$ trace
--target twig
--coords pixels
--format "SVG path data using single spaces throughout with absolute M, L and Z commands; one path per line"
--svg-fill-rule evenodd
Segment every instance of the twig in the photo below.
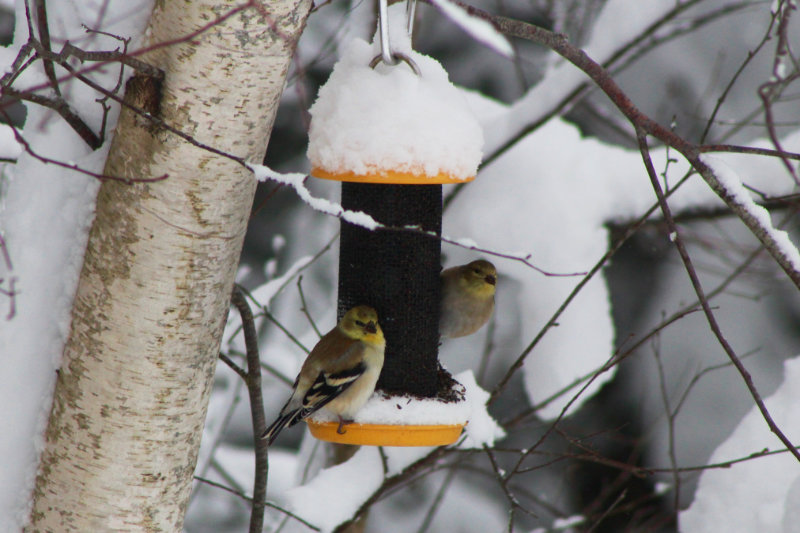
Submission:
M 264 506 L 266 501 L 268 470 L 267 442 L 260 437 L 266 430 L 261 382 L 260 359 L 259 355 L 257 334 L 251 309 L 238 285 L 235 285 L 232 293 L 231 302 L 238 310 L 241 316 L 245 343 L 247 351 L 247 364 L 248 368 L 245 380 L 250 398 L 251 414 L 255 455 L 255 474 L 253 494 L 253 503 L 250 520 L 250 533 L 259 533 L 263 530 L 264 514 Z
M 46 4 L 46 0 L 35 0 L 36 19 L 40 42 L 44 49 L 49 51 L 51 47 L 49 30 L 47 18 Z M 46 75 L 49 80 L 56 95 L 60 97 L 61 93 L 60 87 L 56 76 L 52 61 L 48 59 L 43 59 L 43 65 Z
M 668 40 L 668 37 L 660 40 L 654 38 L 656 31 L 671 21 L 677 18 L 684 12 L 704 0 L 688 0 L 688 1 L 676 3 L 675 7 L 642 31 L 640 34 L 611 54 L 603 66 L 607 68 L 614 68 L 614 72 L 618 72 L 632 63 L 659 43 Z M 481 169 L 485 168 L 505 153 L 511 146 L 570 106 L 579 103 L 588 93 L 590 86 L 588 81 L 579 85 L 551 108 L 534 121 L 528 124 L 504 144 L 485 157 L 481 165 Z M 444 198 L 442 207 L 445 211 L 463 188 L 465 184 L 457 184 Z M 493 15 L 483 12 L 458 0 L 452 0 L 458 5 L 475 15 L 490 21 Z M 615 65 L 624 59 L 621 65 Z M 503 30 L 495 25 L 499 31 Z
M 606 366 L 607 363 L 580 377 L 542 401 L 535 405 L 524 410 L 507 421 L 502 422 L 502 426 L 506 428 L 515 426 L 520 423 L 526 418 L 558 398 L 562 396 Z M 617 363 L 631 355 L 654 335 L 659 333 L 668 326 L 687 315 L 701 310 L 697 301 L 675 312 L 668 318 L 664 320 L 624 352 L 619 355 L 615 354 Z M 709 301 L 721 293 L 740 275 L 751 265 L 764 249 L 762 245 L 755 250 L 715 288 L 706 295 Z M 689 389 L 684 393 L 684 397 L 680 400 L 676 409 L 682 404 Z M 727 365 L 733 364 L 728 361 Z
M 296 336 L 294 335 L 279 321 L 268 311 L 266 306 L 261 306 L 261 314 L 267 318 L 271 322 L 277 326 L 292 342 L 300 348 L 307 354 L 311 351 L 298 340 Z
M 389 471 L 389 462 L 388 457 L 385 450 L 383 446 L 378 446 L 378 452 L 381 460 L 383 475 L 386 476 Z
M 672 409 L 667 388 L 665 373 L 660 354 L 660 348 L 656 346 L 653 351 L 653 354 L 657 364 L 659 383 L 659 388 L 664 409 L 667 419 L 668 441 L 668 455 L 670 464 L 673 469 L 677 468 L 678 463 L 676 453 L 676 445 L 675 422 L 677 412 Z M 679 474 L 675 471 L 673 475 L 674 492 L 673 497 L 673 512 L 677 513 L 679 509 L 681 482 Z M 653 342 L 657 342 L 659 337 L 655 337 Z
M 786 77 L 781 71 L 784 59 L 789 56 L 788 35 L 788 30 L 791 13 L 797 8 L 793 2 L 784 1 L 779 3 L 776 14 L 778 24 L 776 29 L 777 43 L 772 72 L 772 78 L 758 88 L 758 94 L 762 102 L 768 135 L 772 143 L 779 152 L 783 152 L 776 130 L 772 109 L 772 102 L 778 98 L 783 89 L 794 80 L 800 77 L 800 73 L 796 72 Z M 782 161 L 788 172 L 799 186 L 800 181 L 794 168 L 787 158 L 783 157 Z
M 152 78 L 159 80 L 165 80 L 165 72 L 161 69 L 138 59 L 130 54 L 127 49 L 130 39 L 128 39 L 95 30 L 86 29 L 91 32 L 100 33 L 122 41 L 123 45 L 123 51 L 116 50 L 110 51 L 86 51 L 67 42 L 63 46 L 60 52 L 55 54 L 48 50 L 40 52 L 42 55 L 53 60 L 63 64 L 67 62 L 68 58 L 73 57 L 81 61 L 100 62 L 108 63 L 117 62 L 129 67 L 138 72 Z M 71 73 L 75 75 L 84 75 L 89 72 L 83 70 Z
M 314 531 L 322 531 L 319 527 L 315 526 L 292 512 L 278 505 L 268 501 L 265 501 L 260 507 L 268 507 L 276 510 L 282 513 L 288 517 L 296 520 L 308 528 Z M 213 487 L 221 489 L 249 502 L 251 502 L 255 505 L 254 500 L 241 492 L 203 477 L 198 476 L 194 476 L 195 480 Z
M 244 380 L 247 381 L 247 372 L 240 367 L 225 354 L 221 352 L 219 354 L 219 358 L 225 363 Z
M 7 247 L 5 240 L 0 233 L 0 251 L 6 266 L 9 271 L 13 270 L 13 264 L 9 253 Z
M 524 254 L 504 253 L 482 248 L 470 242 L 469 243 L 449 238 L 432 231 L 428 231 L 416 225 L 398 226 L 387 225 L 369 217 L 371 222 L 367 228 L 371 230 L 379 229 L 386 231 L 417 234 L 426 237 L 436 239 L 442 242 L 452 244 L 468 250 L 476 251 L 490 255 L 520 262 L 542 274 L 549 277 L 565 277 L 582 276 L 586 272 L 556 273 L 547 271 L 530 262 L 531 254 Z M 261 180 L 267 179 L 291 186 L 302 200 L 318 212 L 344 220 L 354 215 L 364 216 L 364 213 L 346 210 L 339 204 L 326 200 L 324 205 L 313 205 L 314 198 L 303 182 L 311 176 L 299 173 L 290 173 L 282 174 L 266 167 L 246 164 L 245 166 L 250 170 Z
M 688 315 L 700 311 L 697 307 L 697 303 L 678 311 L 671 316 L 660 323 L 626 350 L 623 352 L 617 350 L 610 359 L 600 366 L 574 380 L 574 381 L 532 407 L 524 410 L 510 419 L 502 423 L 504 428 L 512 427 L 520 423 L 526 418 L 567 393 L 585 381 L 591 379 L 595 374 L 604 372 L 633 354 L 645 343 L 654 336 L 658 334 L 669 326 Z
M 704 221 L 727 217 L 735 216 L 737 215 L 726 206 L 714 207 L 700 208 L 688 210 L 673 215 L 675 222 L 680 223 L 696 221 Z M 757 205 L 772 212 L 781 209 L 791 208 L 800 205 L 800 195 L 796 194 L 791 194 L 786 196 L 774 197 L 769 197 L 757 202 Z M 651 217 L 645 222 L 644 226 L 659 226 L 664 225 L 664 221 L 662 217 Z M 613 232 L 622 230 L 626 227 L 626 223 L 611 222 L 607 225 Z
M 9 298 L 9 309 L 6 318 L 7 321 L 13 319 L 16 314 L 16 297 L 18 293 L 15 288 L 15 284 L 18 278 L 12 276 L 8 280 L 8 289 L 4 289 L 0 290 L 1 293 Z M 4 280 L 0 279 L 0 283 Z
M 339 237 L 339 232 L 335 233 L 329 241 L 306 262 L 300 267 L 296 269 L 291 276 L 284 275 L 285 278 L 282 284 L 273 294 L 272 298 L 273 298 L 282 292 L 296 276 L 300 275 L 305 270 L 312 266 L 319 258 L 332 248 L 332 246 Z M 246 295 L 253 303 L 257 307 L 262 308 L 266 307 L 263 303 L 256 300 L 249 291 L 243 289 Z
M 101 139 L 105 139 L 108 117 L 108 115 L 112 108 L 108 103 L 109 98 L 104 96 L 95 100 L 101 105 L 103 110 L 99 136 Z M 121 42 L 123 48 L 121 53 L 124 58 L 128 53 L 128 46 L 132 38 L 126 38 L 103 31 L 99 30 L 93 30 L 85 25 L 82 25 L 87 33 L 104 35 L 117 40 Z M 125 80 L 124 75 L 124 63 L 121 62 L 115 86 L 109 91 L 114 94 L 119 93 Z M 151 77 L 158 79 L 163 79 L 164 75 L 162 70 L 151 66 L 143 62 L 139 62 L 155 72 L 151 72 Z M 157 78 L 159 73 L 162 78 Z
M 522 128 L 520 132 L 484 159 L 483 166 L 490 164 L 521 139 L 584 97 L 592 87 L 588 81 L 576 86 L 573 90 L 535 120 Z M 660 28 L 670 21 L 676 19 L 684 12 L 704 0 L 687 0 L 689 1 L 676 3 L 674 8 L 643 30 L 640 34 L 611 54 L 608 59 L 603 65 L 606 68 L 610 68 L 622 60 L 630 53 L 631 54 Z M 452 0 L 457 4 L 467 10 L 470 14 L 488 21 L 493 24 L 501 32 L 511 36 L 527 39 L 527 37 L 508 32 L 501 21 L 518 22 L 508 18 L 496 16 L 457 0 Z M 534 39 L 528 39 L 536 42 L 540 42 Z M 546 43 L 540 43 L 549 47 Z M 557 50 L 553 49 L 557 53 L 561 53 Z M 625 63 L 631 63 L 632 59 Z
M 293 385 L 293 379 L 291 379 L 285 374 L 273 366 L 263 361 L 261 363 L 261 368 L 269 373 L 286 385 L 290 387 Z M 228 353 L 246 358 L 246 355 L 241 353 L 237 350 L 231 349 Z
M 677 20 L 677 24 L 673 26 L 667 34 L 661 36 L 653 34 L 639 49 L 634 51 L 618 65 L 614 65 L 612 72 L 618 73 L 642 57 L 647 53 L 671 41 L 693 32 L 696 32 L 703 27 L 719 21 L 722 17 L 732 15 L 742 10 L 754 8 L 753 0 L 745 0 L 737 3 L 727 3 L 718 8 L 702 14 L 692 19 L 687 16 L 678 18 L 680 12 L 692 7 L 695 2 L 678 2 L 675 7 L 668 15 L 671 20 Z M 605 68 L 610 68 L 609 64 L 604 64 Z M 695 3 L 701 3 L 705 0 L 701 0 Z
M 212 456 L 209 463 L 211 468 L 222 478 L 224 482 L 228 483 L 231 488 L 241 493 L 245 493 L 246 490 L 232 474 L 214 457 Z
M 6 316 L 6 320 L 10 320 L 16 315 L 16 297 L 17 293 L 15 289 L 16 277 L 10 274 L 13 272 L 13 265 L 5 240 L 0 233 L 0 254 L 2 257 L 9 275 L 9 279 L 0 278 L 0 285 L 7 281 L 8 285 L 8 289 L 0 288 L 0 293 L 9 298 L 9 311 Z
M 4 75 L 0 79 L 0 87 L 4 89 L 12 84 L 24 70 L 26 70 L 38 57 L 34 54 L 33 58 L 28 57 L 35 51 L 33 46 L 30 41 L 23 45 L 18 52 L 12 65 L 8 67 Z
M 796 270 L 792 263 L 779 246 L 769 228 L 765 227 L 728 191 L 722 186 L 711 168 L 702 161 L 697 146 L 686 141 L 650 118 L 639 110 L 603 68 L 586 55 L 583 51 L 569 44 L 565 37 L 526 23 L 492 15 L 486 12 L 470 6 L 464 6 L 470 13 L 489 21 L 505 34 L 530 40 L 545 45 L 572 63 L 590 77 L 607 95 L 617 107 L 638 130 L 652 135 L 680 152 L 701 175 L 716 193 L 745 224 L 761 242 L 798 288 L 800 288 L 800 271 Z M 565 302 L 518 359 L 493 391 L 490 402 L 495 400 L 499 392 L 505 385 L 546 331 L 555 324 L 555 320 L 564 310 L 577 293 L 603 265 L 598 263 L 581 281 Z M 603 261 L 611 256 L 604 256 Z
M 771 450 L 767 448 L 750 454 L 746 456 L 716 463 L 693 466 L 675 468 L 649 468 L 648 471 L 654 473 L 671 473 L 675 470 L 681 473 L 694 472 L 698 472 L 715 469 L 728 469 L 736 464 L 749 461 L 763 457 L 791 452 L 791 450 L 784 448 L 776 450 Z
M 483 385 L 489 365 L 495 346 L 494 338 L 496 326 L 496 315 L 492 314 L 486 328 L 486 338 L 478 369 L 476 373 L 476 379 L 477 383 Z
M 134 58 L 127 56 L 127 41 L 124 52 L 86 52 L 66 42 L 59 54 L 52 52 L 46 11 L 46 4 L 44 0 L 35 0 L 36 14 L 40 40 L 36 40 L 31 33 L 28 41 L 20 50 L 11 69 L 0 81 L 3 94 L 13 99 L 29 101 L 51 109 L 58 113 L 92 149 L 97 149 L 102 144 L 105 128 L 105 118 L 108 108 L 103 102 L 104 112 L 100 135 L 95 134 L 87 124 L 74 111 L 62 95 L 59 82 L 67 81 L 70 77 L 59 80 L 56 76 L 53 65 L 57 63 L 71 73 L 75 72 L 69 64 L 69 57 L 75 57 L 83 61 L 117 61 L 131 66 L 160 79 L 164 77 L 163 71 Z M 41 59 L 50 85 L 55 93 L 55 97 L 48 97 L 36 94 L 36 91 L 45 87 L 36 87 L 21 91 L 11 88 L 10 85 L 22 71 L 32 64 L 35 59 Z M 116 93 L 121 86 L 122 70 L 116 85 L 111 92 Z M 37 52 L 31 60 L 23 64 L 24 59 L 33 51 Z M 75 76 L 86 82 L 83 76 Z
M 89 146 L 93 149 L 99 148 L 103 142 L 73 110 L 63 97 L 59 96 L 52 98 L 25 91 L 20 91 L 6 86 L 2 91 L 3 95 L 15 100 L 22 100 L 31 102 L 53 110 L 61 116 L 84 141 Z
M 618 239 L 575 287 L 561 305 L 509 368 L 505 375 L 497 382 L 486 405 L 491 405 L 497 398 L 513 376 L 523 365 L 528 356 L 549 330 L 557 324 L 560 317 L 566 309 L 587 283 L 603 268 L 606 263 L 621 247 L 648 219 L 658 208 L 657 203 L 648 209 L 636 222 L 628 227 L 623 236 Z M 690 175 L 686 174 L 669 193 L 674 193 L 680 186 L 688 180 Z
M 112 51 L 87 52 L 80 50 L 85 60 L 96 61 L 93 65 L 86 67 L 56 80 L 60 83 L 73 78 L 75 74 L 86 75 L 103 68 L 109 63 L 116 62 L 121 62 L 149 76 L 160 79 L 163 74 L 159 69 L 141 61 L 135 58 L 156 50 L 191 41 L 202 34 L 221 24 L 235 15 L 252 7 L 264 13 L 258 0 L 249 0 L 244 3 L 233 7 L 222 15 L 191 32 L 173 39 L 155 43 L 150 46 L 135 50 L 123 56 L 118 52 Z M 28 91 L 35 91 L 47 88 L 50 84 L 40 84 L 29 88 Z M 29 43 L 34 44 L 36 39 L 31 39 Z M 273 21 L 272 28 L 277 28 Z M 33 35 L 32 30 L 28 35 Z
M 647 144 L 646 135 L 644 130 L 637 128 L 637 135 L 644 163 L 653 188 L 658 198 L 659 204 L 668 226 L 670 233 L 675 235 L 674 241 L 693 287 L 697 295 L 712 332 L 740 374 L 763 417 L 770 429 L 784 444 L 800 462 L 800 453 L 775 423 L 754 384 L 751 376 L 727 341 L 722 332 L 711 309 L 690 257 L 678 232 L 669 207 L 654 169 Z M 765 248 L 769 249 L 765 242 Z
M 252 209 L 250 216 L 251 221 L 261 210 L 266 204 L 284 185 L 284 184 L 279 183 L 272 188 L 266 195 L 260 203 Z
M 76 164 L 71 162 L 63 162 L 39 155 L 22 136 L 15 127 L 11 127 L 16 141 L 23 146 L 25 152 L 41 162 L 47 164 L 51 164 L 78 172 L 97 179 L 117 181 L 128 184 L 139 183 L 149 183 L 161 181 L 170 177 L 166 174 L 160 176 L 149 178 L 135 178 L 115 176 L 93 172 L 80 167 Z M 8 119 L 8 115 L 5 113 L 4 109 L 0 108 L 0 114 L 4 119 Z
M 445 493 L 454 479 L 457 472 L 455 468 L 451 468 L 446 475 L 431 503 L 425 515 L 421 524 L 416 533 L 426 533 L 444 497 Z
M 458 240 L 447 237 L 436 235 L 435 233 L 423 231 L 419 228 L 405 227 L 407 228 L 399 228 L 386 226 L 381 229 L 400 231 L 410 230 L 413 231 L 419 231 L 424 234 L 437 238 L 442 242 L 454 245 L 469 250 L 479 252 L 496 257 L 517 261 L 523 264 L 547 277 L 572 277 L 583 276 L 587 274 L 586 272 L 576 272 L 560 273 L 547 271 L 537 266 L 530 262 L 531 254 L 524 255 L 499 252 L 484 248 L 475 245 L 462 243 Z
M 513 474 L 521 472 L 520 468 L 526 457 L 535 451 L 553 432 L 558 430 L 558 425 L 564 418 L 571 407 L 598 377 L 615 366 L 617 359 L 612 356 L 600 370 L 594 373 L 586 382 L 564 406 L 557 417 L 549 424 L 547 429 L 530 448 L 520 455 L 515 466 L 512 470 Z
M 380 487 L 358 508 L 354 514 L 347 522 L 340 524 L 340 528 L 344 527 L 357 521 L 364 516 L 371 506 L 378 501 L 386 494 L 405 483 L 422 470 L 440 461 L 443 457 L 452 452 L 453 449 L 445 446 L 440 446 L 435 448 L 425 456 L 408 466 L 399 473 L 389 477 L 385 478 Z
M 267 16 L 256 0 L 251 0 L 241 5 L 236 6 L 221 16 L 189 34 L 129 53 L 121 53 L 117 51 L 87 52 L 67 43 L 57 55 L 31 37 L 18 55 L 15 65 L 21 64 L 20 58 L 34 50 L 47 63 L 57 62 L 68 71 L 67 75 L 49 83 L 56 84 L 74 78 L 78 79 L 102 94 L 107 98 L 115 101 L 197 147 L 246 166 L 244 159 L 232 155 L 200 142 L 150 114 L 126 102 L 122 98 L 92 81 L 86 75 L 112 62 L 121 62 L 157 80 L 163 79 L 164 73 L 159 69 L 143 62 L 135 57 L 152 50 L 185 42 L 190 40 L 240 12 L 252 7 L 260 11 L 262 15 Z M 57 111 L 90 146 L 97 148 L 102 142 L 76 114 L 69 112 L 69 107 L 63 99 L 44 99 L 33 92 L 46 88 L 49 85 L 41 85 L 29 88 L 25 93 L 7 88 L 17 73 L 3 77 L 0 81 L 4 93 L 11 94 L 16 98 L 39 99 L 38 104 L 47 102 L 49 107 Z M 76 57 L 83 61 L 97 61 L 93 66 L 77 70 L 71 67 L 67 61 L 68 57 Z M 94 177 L 99 176 L 86 172 Z M 273 21 L 273 29 L 277 29 Z M 29 66 L 30 61 L 23 66 Z
M 642 479 L 653 474 L 653 470 L 606 457 L 594 451 L 588 449 L 584 446 L 578 446 L 585 452 L 581 453 L 562 453 L 557 455 L 555 460 L 543 465 L 538 465 L 530 467 L 519 467 L 514 470 L 514 474 L 522 474 L 532 472 L 539 470 L 544 466 L 549 466 L 553 464 L 567 459 L 578 461 L 589 462 L 614 468 L 630 474 L 635 477 Z M 552 455 L 547 452 L 542 452 L 534 450 L 526 450 L 526 455 Z M 570 444 L 579 445 L 575 441 L 570 440 Z
M 748 51 L 746 58 L 739 66 L 718 98 L 712 111 L 706 123 L 705 128 L 700 137 L 699 143 L 705 142 L 713 126 L 725 100 L 748 65 L 756 56 L 770 38 L 771 29 L 775 20 L 773 16 L 768 28 L 758 45 L 752 50 Z
M 302 306 L 301 310 L 307 318 L 309 323 L 320 339 L 322 336 L 321 332 L 318 328 L 315 322 L 310 315 L 310 314 L 302 287 L 302 282 L 303 276 L 299 275 L 297 282 L 297 286 Z
M 513 517 L 514 510 L 519 509 L 528 515 L 536 518 L 537 515 L 525 507 L 521 505 L 517 498 L 510 490 L 508 486 L 508 481 L 511 476 L 504 472 L 499 466 L 492 450 L 484 444 L 483 449 L 488 457 L 497 480 L 510 506 L 510 513 Z
M 612 503 L 594 522 L 586 531 L 586 533 L 591 533 L 596 530 L 600 523 L 622 502 L 625 498 L 627 494 L 627 489 L 621 491 L 617 498 Z
M 776 240 L 770 227 L 766 226 L 749 212 L 730 191 L 721 184 L 715 173 L 701 158 L 698 146 L 684 139 L 655 121 L 638 109 L 605 69 L 593 60 L 582 50 L 570 44 L 564 36 L 527 23 L 492 15 L 482 10 L 467 5 L 468 12 L 492 23 L 502 32 L 510 36 L 527 39 L 546 46 L 563 57 L 591 78 L 635 128 L 639 132 L 650 135 L 680 152 L 692 166 L 703 178 L 712 190 L 717 194 L 764 245 L 767 250 L 796 286 L 800 289 L 800 270 L 796 269 Z
M 278 379 L 278 380 L 291 387 L 294 381 L 273 366 L 263 361 L 260 364 L 262 369 L 268 372 Z M 228 355 L 221 352 L 219 357 L 234 370 L 238 374 L 244 379 L 247 373 L 239 367 Z M 229 354 L 239 356 L 246 360 L 246 354 L 234 349 L 229 349 Z M 235 329 L 231 336 L 234 337 L 241 329 L 241 325 L 239 328 Z
M 697 147 L 697 150 L 702 153 L 724 152 L 768 156 L 796 160 L 800 160 L 800 154 L 781 150 L 753 147 L 735 145 L 721 144 L 705 144 Z
M 684 404 L 688 399 L 692 390 L 704 376 L 712 372 L 733 366 L 733 363 L 729 360 L 722 363 L 705 367 L 694 375 L 689 382 L 680 397 L 674 409 L 675 413 L 679 412 L 682 408 Z M 741 361 L 759 352 L 757 349 L 740 356 Z

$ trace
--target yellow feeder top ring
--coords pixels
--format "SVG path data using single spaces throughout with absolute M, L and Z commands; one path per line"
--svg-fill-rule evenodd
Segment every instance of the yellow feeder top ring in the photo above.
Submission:
M 448 173 L 441 172 L 434 176 L 423 175 L 393 170 L 377 170 L 371 174 L 357 174 L 351 171 L 339 172 L 329 172 L 318 167 L 312 167 L 311 175 L 318 178 L 348 182 L 387 184 L 416 184 L 425 185 L 466 183 L 474 180 L 476 176 L 472 176 L 465 178 L 458 178 Z
M 343 426 L 343 434 L 336 433 L 339 425 L 335 422 L 319 422 L 312 419 L 305 419 L 312 434 L 316 439 L 342 444 L 368 445 L 375 446 L 435 446 L 448 445 L 458 441 L 465 424 L 443 425 L 394 425 L 350 423 Z

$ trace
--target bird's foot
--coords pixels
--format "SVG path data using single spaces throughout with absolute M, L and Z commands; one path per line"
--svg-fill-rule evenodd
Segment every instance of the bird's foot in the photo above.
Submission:
M 339 418 L 339 424 L 337 428 L 337 434 L 338 434 L 342 435 L 346 433 L 344 426 L 353 422 L 353 420 L 345 420 L 344 418 L 340 417 Z

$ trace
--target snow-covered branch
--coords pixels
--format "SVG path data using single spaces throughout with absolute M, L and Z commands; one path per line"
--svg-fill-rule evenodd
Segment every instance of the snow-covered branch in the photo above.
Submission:
M 724 186 L 712 168 L 707 165 L 701 157 L 701 147 L 688 141 L 649 117 L 639 109 L 613 80 L 607 70 L 591 58 L 581 49 L 570 44 L 564 36 L 524 22 L 493 15 L 471 7 L 471 12 L 490 20 L 504 33 L 511 36 L 527 39 L 544 45 L 559 54 L 592 79 L 637 129 L 643 131 L 675 149 L 683 155 L 714 191 L 762 243 L 770 254 L 800 290 L 800 263 L 794 260 L 798 255 L 797 246 L 787 240 L 784 233 L 778 234 L 770 224 L 766 224 L 763 217 L 755 217 L 740 200 Z M 787 253 L 787 248 L 794 250 Z

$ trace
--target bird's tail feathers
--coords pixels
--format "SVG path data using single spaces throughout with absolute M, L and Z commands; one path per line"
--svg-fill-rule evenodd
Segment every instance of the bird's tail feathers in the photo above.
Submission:
M 266 439 L 268 442 L 268 446 L 270 446 L 284 428 L 292 426 L 300 420 L 302 414 L 300 409 L 296 409 L 283 413 L 273 422 L 261 436 L 262 439 Z

